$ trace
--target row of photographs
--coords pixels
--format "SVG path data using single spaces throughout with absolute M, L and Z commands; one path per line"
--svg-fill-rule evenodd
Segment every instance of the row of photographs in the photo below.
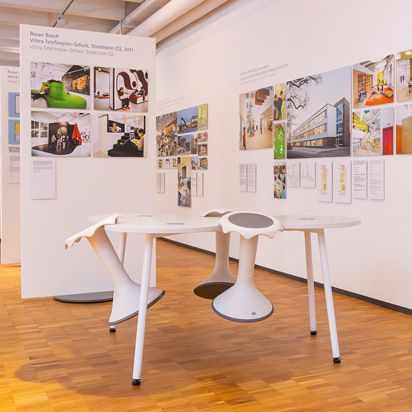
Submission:
M 385 200 L 385 161 L 382 159 L 368 159 L 370 160 L 359 159 L 355 160 L 340 158 L 332 161 L 329 159 L 323 159 L 316 162 L 306 161 L 276 161 L 273 167 L 273 195 L 275 199 L 286 199 L 288 188 L 316 188 L 318 193 L 318 200 L 322 202 L 351 203 L 352 199 L 363 200 Z
M 358 132 L 351 138 L 351 127 L 358 129 L 359 122 L 355 120 L 356 116 L 368 119 L 377 115 L 384 118 L 382 108 L 395 102 L 412 101 L 412 49 L 393 55 L 389 55 L 379 61 L 365 61 L 355 65 L 341 68 L 327 72 L 300 78 L 270 87 L 260 89 L 240 95 L 240 127 L 239 144 L 240 150 L 247 150 L 271 148 L 275 127 L 278 122 L 284 122 L 283 131 L 287 142 L 284 149 L 288 158 L 332 157 L 343 156 L 350 156 L 352 144 L 356 152 L 359 146 L 364 150 L 380 154 L 380 148 L 376 146 L 377 129 L 383 129 L 380 124 L 362 125 L 362 132 L 369 133 L 365 139 Z M 352 110 L 359 110 L 352 120 Z M 383 136 L 381 140 L 384 147 Z
M 179 157 L 172 157 L 168 158 L 158 158 L 157 161 L 157 168 L 160 169 L 176 169 L 179 161 Z M 203 157 L 196 155 L 192 156 L 188 157 L 191 157 L 192 167 L 193 170 L 207 170 L 208 168 L 208 159 L 207 157 Z
M 148 70 L 144 69 L 100 67 L 92 67 L 80 65 L 62 64 L 39 62 L 31 62 L 31 108 L 69 109 L 78 110 L 88 110 L 92 109 L 106 111 L 127 111 L 144 113 L 148 111 L 149 91 L 149 85 Z
M 352 112 L 352 131 L 351 148 L 349 147 L 349 155 L 351 150 L 353 156 L 377 156 L 399 154 L 412 154 L 412 104 L 402 104 L 394 107 L 384 107 L 372 109 L 365 109 Z M 278 122 L 273 124 L 273 139 L 274 159 L 294 158 L 298 147 L 293 147 L 287 138 L 287 122 Z M 315 146 L 313 150 L 317 149 Z
M 178 111 L 161 115 L 156 117 L 156 151 L 157 157 L 167 157 L 179 155 L 190 154 L 197 150 L 194 146 L 201 145 L 205 145 L 206 153 L 198 153 L 201 155 L 207 155 L 207 143 L 208 115 L 208 104 L 203 104 Z M 186 136 L 179 136 L 184 134 Z
M 146 119 L 144 115 L 121 112 L 97 113 L 75 113 L 31 111 L 31 138 L 32 156 L 49 157 L 132 157 L 144 157 L 144 142 L 146 130 Z

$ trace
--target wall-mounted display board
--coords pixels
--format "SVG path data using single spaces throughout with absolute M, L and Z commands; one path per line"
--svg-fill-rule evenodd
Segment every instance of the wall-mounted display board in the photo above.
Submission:
M 63 250 L 64 239 L 88 225 L 90 215 L 106 213 L 128 213 L 153 209 L 155 192 L 155 176 L 149 165 L 153 163 L 155 142 L 146 137 L 155 134 L 153 95 L 155 82 L 155 39 L 115 35 L 82 31 L 22 25 L 20 38 L 21 56 L 21 121 L 22 249 L 22 296 L 26 297 L 107 291 L 112 289 L 111 283 L 95 260 L 86 241 L 70 251 Z M 143 240 L 136 239 L 127 244 L 137 253 L 126 255 L 126 266 L 138 267 L 143 254 Z M 45 168 L 33 169 L 34 162 L 51 161 L 56 162 L 47 169 L 47 163 L 35 163 Z M 137 269 L 132 269 L 133 275 L 137 277 Z
M 20 263 L 20 134 L 20 73 L 18 68 L 10 67 L 0 67 L 0 114 L 1 146 L 1 205 L 0 209 L 1 217 L 1 250 L 0 255 L 2 264 Z
M 192 173 L 201 170 L 208 170 L 208 104 L 202 104 L 200 105 L 161 115 L 156 117 L 156 151 L 157 161 L 156 165 L 158 169 L 177 169 L 178 173 L 178 180 L 177 184 L 178 192 L 178 206 L 187 207 L 192 207 L 192 196 L 198 196 L 198 192 L 203 194 L 203 172 L 201 175 L 201 186 L 198 185 L 197 179 L 199 175 Z
M 354 65 L 299 78 L 250 92 L 240 94 L 240 150 L 259 149 L 268 148 L 267 142 L 273 137 L 274 159 L 339 157 L 344 156 L 377 156 L 394 154 L 396 144 L 396 154 L 412 154 L 412 105 L 406 102 L 412 102 L 411 49 L 395 54 L 390 54 L 379 60 L 366 60 Z M 396 112 L 396 134 L 394 129 L 395 123 Z
M 412 49 L 387 55 L 381 59 L 363 61 L 354 65 L 303 77 L 240 94 L 239 115 L 240 119 L 239 150 L 262 149 L 272 147 L 274 160 L 289 159 L 360 157 L 373 157 L 397 154 L 412 154 Z M 306 160 L 299 164 L 294 164 L 289 175 L 285 175 L 285 182 L 290 178 L 287 187 L 302 187 L 315 187 L 316 179 L 319 201 L 342 203 L 352 203 L 352 170 L 350 161 L 335 161 L 331 164 L 320 159 L 312 165 Z M 379 162 L 373 164 L 372 171 L 363 167 L 364 163 L 356 163 L 355 174 L 354 199 L 369 199 L 384 200 L 384 166 Z M 286 198 L 286 189 L 281 191 L 282 181 L 278 163 L 274 165 L 275 187 L 275 198 Z M 363 176 L 367 169 L 369 180 L 368 185 Z M 267 146 L 270 139 L 274 145 Z M 314 167 L 318 170 L 315 178 Z

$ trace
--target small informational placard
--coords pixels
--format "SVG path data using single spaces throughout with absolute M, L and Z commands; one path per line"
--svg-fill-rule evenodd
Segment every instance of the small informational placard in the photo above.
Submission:
M 204 173 L 200 171 L 198 171 L 197 174 L 197 196 L 199 197 L 203 197 L 204 195 Z
M 7 183 L 10 184 L 19 184 L 20 182 L 20 148 L 11 146 L 8 149 L 8 168 Z
M 165 193 L 165 173 L 163 172 L 158 172 L 160 173 L 156 173 L 156 192 L 159 193 Z
M 367 160 L 356 160 L 352 162 L 352 193 L 353 199 L 358 199 L 367 200 Z
M 370 160 L 368 166 L 368 196 L 370 200 L 385 200 L 385 165 L 384 160 Z
M 317 174 L 317 178 L 318 202 L 332 202 L 332 192 L 333 194 L 332 187 L 332 162 L 329 160 L 319 160 L 316 165 Z
M 287 167 L 287 186 L 290 187 L 295 188 L 299 188 L 301 184 L 300 167 L 300 163 L 301 162 L 292 160 L 288 162 Z
M 341 159 L 333 161 L 333 201 L 337 203 L 351 203 L 351 161 L 348 159 Z
M 47 200 L 56 198 L 56 166 L 54 160 L 33 160 L 32 164 L 31 177 L 31 198 L 34 200 Z
M 239 178 L 240 192 L 247 192 L 247 164 L 240 164 L 239 167 Z
M 256 193 L 256 187 L 257 169 L 257 165 L 255 164 L 248 164 L 247 167 L 247 192 Z
M 198 193 L 198 181 L 197 176 L 198 176 L 196 171 L 192 171 L 191 176 L 191 187 L 192 197 L 194 197 L 198 196 L 197 191 Z
M 304 188 L 315 188 L 316 186 L 316 163 L 313 161 L 301 161 L 300 167 L 301 175 L 301 187 Z

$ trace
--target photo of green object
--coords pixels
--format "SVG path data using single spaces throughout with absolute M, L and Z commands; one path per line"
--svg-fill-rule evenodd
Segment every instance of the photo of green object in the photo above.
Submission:
M 274 127 L 274 159 L 285 159 L 286 157 L 286 145 L 285 124 L 275 124 Z

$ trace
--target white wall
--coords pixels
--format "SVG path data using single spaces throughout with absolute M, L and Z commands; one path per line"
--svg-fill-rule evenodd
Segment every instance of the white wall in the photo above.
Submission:
M 149 70 L 151 94 L 155 96 L 155 47 L 153 39 L 136 38 L 98 33 L 88 33 L 86 37 L 84 31 L 67 30 L 42 27 L 35 27 L 31 30 L 59 35 L 59 41 L 74 42 L 92 42 L 96 44 L 134 48 L 133 53 L 114 51 L 113 57 L 108 54 L 85 55 L 77 51 L 58 52 L 31 50 L 27 35 L 29 28 L 21 25 L 22 30 L 21 43 L 21 101 L 24 108 L 22 112 L 22 194 L 22 298 L 31 297 L 112 290 L 112 284 L 87 241 L 83 241 L 68 250 L 64 250 L 64 239 L 89 225 L 88 216 L 97 213 L 134 213 L 154 210 L 155 174 L 153 170 L 155 147 L 155 139 L 146 139 L 146 158 L 56 158 L 57 199 L 53 200 L 31 200 L 31 174 L 30 109 L 30 61 L 53 61 L 62 64 L 98 65 L 106 67 L 135 65 Z M 131 236 L 126 253 L 126 267 L 136 276 L 140 266 L 142 239 Z M 149 135 L 154 136 L 155 126 L 152 106 L 149 110 L 147 125 Z M 73 44 L 70 49 L 76 48 Z
M 412 245 L 409 234 L 412 188 L 410 177 L 412 173 L 412 159 L 408 156 L 386 156 L 386 201 L 355 201 L 350 205 L 318 203 L 316 191 L 311 189 L 289 189 L 287 201 L 272 199 L 272 150 L 239 151 L 239 93 L 308 75 L 330 70 L 370 59 L 381 58 L 390 53 L 412 48 L 411 2 L 394 0 L 389 3 L 383 0 L 310 0 L 238 0 L 222 11 L 160 47 L 157 56 L 157 81 L 159 109 L 163 113 L 205 102 L 209 103 L 209 169 L 205 174 L 205 198 L 193 198 L 193 207 L 189 210 L 177 207 L 176 171 L 166 171 L 166 194 L 156 197 L 158 211 L 174 211 L 184 214 L 196 214 L 213 207 L 256 210 L 272 214 L 329 214 L 355 216 L 362 219 L 362 226 L 327 232 L 333 283 L 334 286 L 412 309 L 411 291 L 412 287 L 411 265 Z M 300 276 L 305 277 L 303 235 L 296 233 L 283 233 L 273 240 L 262 239 L 258 253 L 257 264 Z M 238 192 L 238 167 L 241 162 L 257 162 L 258 185 L 256 194 Z M 240 73 L 266 65 L 277 69 L 260 80 L 240 85 Z M 213 249 L 212 235 L 194 235 L 177 238 L 190 244 L 208 249 Z M 320 280 L 319 273 L 319 260 L 315 259 L 316 280 Z M 236 242 L 232 242 L 232 254 L 236 256 Z
M 10 183 L 9 174 L 9 167 L 8 120 L 8 92 L 19 92 L 19 69 L 12 67 L 0 67 L 0 122 L 1 144 L 1 205 L 0 209 L 1 217 L 1 264 L 9 264 L 20 263 L 20 185 L 17 183 Z

